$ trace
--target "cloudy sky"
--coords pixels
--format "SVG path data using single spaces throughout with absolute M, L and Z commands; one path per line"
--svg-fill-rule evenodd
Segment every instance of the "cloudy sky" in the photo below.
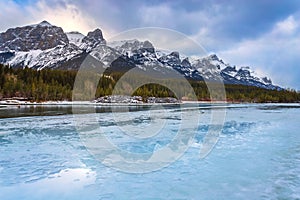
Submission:
M 209 52 L 215 53 L 226 62 L 237 65 L 249 65 L 256 71 L 270 76 L 276 84 L 300 90 L 300 0 L 203 0 L 172 0 L 168 1 L 156 0 L 149 1 L 135 0 L 130 1 L 118 0 L 0 0 L 0 31 L 2 32 L 11 27 L 20 26 L 27 24 L 37 23 L 45 19 L 55 25 L 60 26 L 66 31 L 78 30 L 84 34 L 97 27 L 101 28 L 106 38 L 116 34 L 133 28 L 150 27 L 161 27 L 176 30 L 190 37 L 199 43 Z

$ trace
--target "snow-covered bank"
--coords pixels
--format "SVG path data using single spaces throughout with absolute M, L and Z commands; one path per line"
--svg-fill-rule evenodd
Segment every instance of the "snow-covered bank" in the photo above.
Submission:
M 113 106 L 126 106 L 130 105 L 135 106 L 154 105 L 159 105 L 168 104 L 166 105 L 175 104 L 182 104 L 180 103 L 145 103 L 141 102 L 135 103 L 128 102 L 130 103 L 118 103 L 120 102 L 112 103 L 101 103 L 93 101 L 53 101 L 35 102 L 26 101 L 12 100 L 4 100 L 0 101 L 0 107 L 1 105 L 4 106 L 15 105 L 19 106 L 28 105 L 46 105 L 44 106 L 53 105 L 94 105 Z
M 118 102 L 106 103 L 94 101 L 55 101 L 33 102 L 29 101 L 11 100 L 1 100 L 0 103 L 0 107 L 13 106 L 36 106 L 34 105 L 43 106 L 49 106 L 53 105 L 54 106 L 81 106 L 79 105 L 86 106 L 141 106 L 162 105 L 180 105 L 197 104 L 201 105 L 202 104 L 212 104 L 233 105 L 272 105 L 291 106 L 289 105 L 296 106 L 300 106 L 300 103 L 253 103 L 237 102 L 215 101 L 190 101 L 170 102 L 172 103 L 164 102 L 165 103 L 157 102 L 146 102 L 148 103 L 142 102 L 135 103 L 129 102 L 124 102 L 126 103 Z
M 104 96 L 91 101 L 50 101 L 34 102 L 21 98 L 14 98 L 2 100 L 0 101 L 0 105 L 110 105 L 108 106 L 115 105 L 144 105 L 151 104 L 149 105 L 156 104 L 178 104 L 182 102 L 176 99 L 177 98 L 167 97 L 148 97 L 145 101 L 141 96 L 137 96 L 115 95 L 110 95 L 108 96 Z

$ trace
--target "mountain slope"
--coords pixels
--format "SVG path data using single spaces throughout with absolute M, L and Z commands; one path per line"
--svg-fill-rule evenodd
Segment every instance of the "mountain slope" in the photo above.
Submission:
M 99 61 L 111 71 L 126 71 L 135 67 L 140 70 L 148 72 L 158 72 L 162 74 L 169 73 L 170 70 L 175 70 L 188 79 L 197 80 L 214 81 L 219 74 L 221 76 L 225 84 L 237 84 L 253 86 L 269 89 L 281 89 L 280 87 L 273 85 L 271 80 L 266 77 L 260 77 L 248 67 L 242 67 L 238 68 L 225 63 L 215 55 L 200 58 L 181 57 L 179 52 L 172 52 L 168 53 L 158 50 L 148 41 L 128 40 L 120 41 L 106 42 L 100 29 L 96 29 L 90 32 L 85 36 L 78 32 L 72 32 L 64 33 L 62 28 L 52 25 L 48 22 L 44 21 L 38 24 L 8 29 L 6 32 L 0 34 L 0 62 L 15 67 L 21 67 L 28 66 L 29 68 L 40 69 L 48 68 L 53 69 L 78 69 L 85 57 L 89 54 Z
M 63 29 L 59 27 L 53 26 L 49 23 L 45 21 L 38 24 L 8 29 L 6 32 L 0 34 L 0 51 L 11 50 L 19 51 L 40 50 L 44 50 L 48 49 L 53 48 L 59 45 L 65 45 L 69 43 L 69 41 L 66 35 L 63 31 Z
M 69 41 L 69 43 L 71 43 L 77 46 L 79 46 L 81 44 L 82 40 L 85 36 L 82 34 L 76 31 L 71 31 L 73 32 L 67 32 L 66 34 Z

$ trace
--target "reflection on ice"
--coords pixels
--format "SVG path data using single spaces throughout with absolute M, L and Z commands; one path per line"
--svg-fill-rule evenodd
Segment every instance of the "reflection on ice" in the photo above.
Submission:
M 32 183 L 37 188 L 45 188 L 49 187 L 52 188 L 52 192 L 71 192 L 78 189 L 82 189 L 85 186 L 95 183 L 96 177 L 96 173 L 93 171 L 89 169 L 83 168 L 76 168 L 74 169 L 66 169 L 62 170 L 58 173 L 49 175 L 48 177 L 39 181 Z
M 132 153 L 146 153 L 157 152 L 173 141 L 181 124 L 184 119 L 186 125 L 182 131 L 189 135 L 196 120 L 195 116 L 199 116 L 195 137 L 189 140 L 179 139 L 182 143 L 188 144 L 189 148 L 180 158 L 170 165 L 158 171 L 146 174 L 136 174 L 124 173 L 105 166 L 89 153 L 79 137 L 72 115 L 52 116 L 36 116 L 0 119 L 0 200 L 17 199 L 108 199 L 196 199 L 200 196 L 204 199 L 219 199 L 225 196 L 229 199 L 294 199 L 300 198 L 300 156 L 300 138 L 299 107 L 288 105 L 287 109 L 281 105 L 279 113 L 277 107 L 273 109 L 271 105 L 232 105 L 227 111 L 227 116 L 218 143 L 211 153 L 203 160 L 199 159 L 199 151 L 204 138 L 209 130 L 218 128 L 218 124 L 211 123 L 211 108 L 205 106 L 186 108 L 185 113 L 188 118 L 183 118 L 178 108 L 170 108 L 164 111 L 156 110 L 149 112 L 150 108 L 128 113 L 116 113 L 106 112 L 78 114 L 80 126 L 84 132 L 97 134 L 100 129 L 104 135 L 109 141 L 120 149 Z M 143 138 L 151 128 L 151 124 L 163 127 L 162 131 Z M 118 162 L 123 158 L 110 156 L 106 158 Z M 125 134 L 129 130 L 133 131 Z
M 80 195 L 84 194 L 86 187 L 95 183 L 96 179 L 96 173 L 90 169 L 84 168 L 75 168 L 73 169 L 65 169 L 58 172 L 59 173 L 52 174 L 47 177 L 37 181 L 23 183 L 17 186 L 18 191 L 16 193 L 14 186 L 9 186 L 3 187 L 0 195 L 1 199 L 62 199 L 63 197 L 67 197 L 71 199 L 80 199 Z

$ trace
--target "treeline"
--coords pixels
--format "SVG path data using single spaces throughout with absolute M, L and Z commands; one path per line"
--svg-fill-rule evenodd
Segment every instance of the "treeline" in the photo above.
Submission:
M 229 101 L 248 102 L 265 103 L 263 102 L 285 103 L 289 103 L 300 102 L 300 93 L 294 90 L 289 89 L 287 90 L 269 90 L 252 86 L 231 85 L 227 85 L 225 86 L 226 90 L 227 100 Z
M 22 97 L 29 100 L 34 101 L 60 100 L 71 100 L 72 94 L 72 89 L 73 85 L 76 75 L 76 71 L 51 70 L 47 69 L 39 71 L 27 68 L 23 69 L 14 69 L 0 64 L 0 99 L 7 98 L 18 97 Z
M 15 69 L 0 64 L 0 99 L 11 98 L 15 97 L 24 98 L 31 101 L 66 100 L 72 100 L 72 93 L 77 72 L 78 71 L 56 70 L 44 69 L 39 71 L 27 68 L 21 69 Z M 121 90 L 131 92 L 129 94 L 141 96 L 146 99 L 146 98 L 151 96 L 160 97 L 174 97 L 190 99 L 194 91 L 198 100 L 210 100 L 210 94 L 205 83 L 200 81 L 190 81 L 188 85 L 192 85 L 192 89 L 184 86 L 187 83 L 182 80 L 168 80 L 161 78 L 155 82 L 161 84 L 144 84 L 137 88 L 130 88 L 130 85 L 139 85 L 139 80 L 144 80 L 144 82 L 151 82 L 151 80 L 146 77 L 139 77 L 139 75 L 133 75 L 122 82 Z M 293 90 L 269 90 L 252 86 L 236 85 L 225 85 L 226 95 L 226 99 L 219 99 L 234 102 L 293 102 L 300 102 L 300 93 Z M 98 97 L 112 94 L 115 87 L 119 80 L 124 77 L 122 72 L 111 72 L 104 74 L 93 74 L 99 78 L 99 82 L 96 88 L 92 88 L 92 84 L 88 78 L 81 81 L 82 87 L 88 90 L 91 89 L 95 95 L 89 100 L 92 100 Z

